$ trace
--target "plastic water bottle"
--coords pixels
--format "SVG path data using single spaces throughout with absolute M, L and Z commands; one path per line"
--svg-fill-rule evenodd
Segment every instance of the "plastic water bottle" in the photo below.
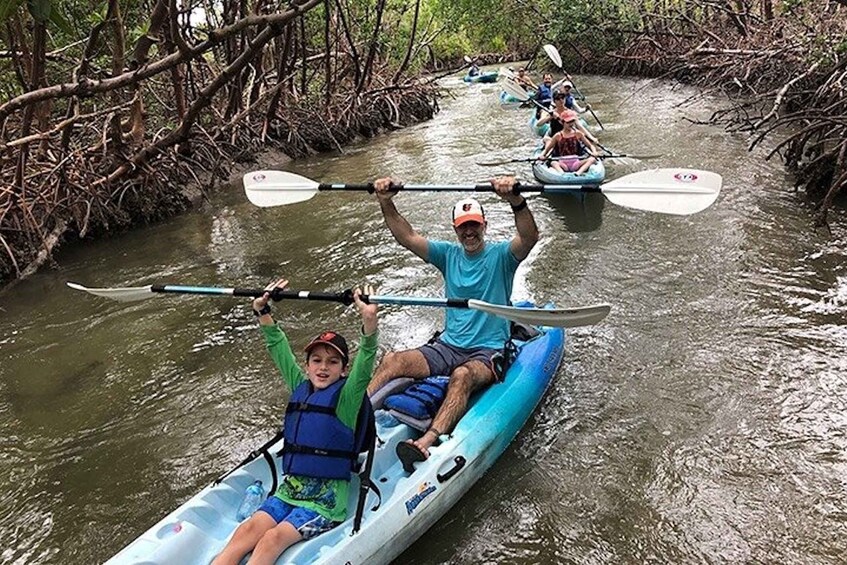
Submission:
M 375 415 L 375 419 L 377 424 L 383 428 L 389 428 L 394 427 L 400 424 L 400 421 L 386 410 L 378 410 Z
M 246 489 L 244 498 L 239 507 L 236 516 L 238 521 L 243 521 L 254 513 L 262 504 L 264 500 L 264 490 L 261 480 L 256 480 Z

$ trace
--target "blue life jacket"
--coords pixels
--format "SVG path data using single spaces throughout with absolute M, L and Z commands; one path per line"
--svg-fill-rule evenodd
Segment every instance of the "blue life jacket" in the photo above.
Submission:
M 432 419 L 438 411 L 445 397 L 450 377 L 442 376 L 428 378 L 418 381 L 401 392 L 390 396 L 385 399 L 383 406 L 413 417 L 420 420 Z
M 284 420 L 283 473 L 320 478 L 349 480 L 357 462 L 359 453 L 368 449 L 369 429 L 373 429 L 373 410 L 366 394 L 357 419 L 356 430 L 351 429 L 338 419 L 336 412 L 339 395 L 347 378 L 342 378 L 325 389 L 316 390 L 307 379 L 294 390 L 287 406 Z

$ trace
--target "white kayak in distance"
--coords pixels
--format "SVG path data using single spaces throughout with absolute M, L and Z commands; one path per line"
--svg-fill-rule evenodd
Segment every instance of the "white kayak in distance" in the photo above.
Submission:
M 420 435 L 419 431 L 377 409 L 377 422 L 388 420 L 386 425 L 377 423 L 378 439 L 370 479 L 380 490 L 380 498 L 370 491 L 365 505 L 360 531 L 353 533 L 353 520 L 359 492 L 358 474 L 351 481 L 348 519 L 337 527 L 310 540 L 295 544 L 280 556 L 276 563 L 306 564 L 311 563 L 366 565 L 388 563 L 399 555 L 448 511 L 493 464 L 515 437 L 534 410 L 555 374 L 563 356 L 564 330 L 560 328 L 539 328 L 539 334 L 527 341 L 516 341 L 519 350 L 503 381 L 487 388 L 472 398 L 467 412 L 450 435 L 442 435 L 439 443 L 431 448 L 429 460 L 417 464 L 414 473 L 406 473 L 395 452 L 397 444 Z M 206 565 L 220 552 L 239 524 L 235 516 L 246 488 L 258 479 L 266 486 L 274 483 L 271 468 L 265 458 L 259 456 L 225 477 L 220 483 L 209 485 L 165 517 L 109 560 L 107 564 L 166 565 Z M 273 456 L 276 473 L 283 466 L 277 453 L 283 445 L 280 439 L 269 451 Z

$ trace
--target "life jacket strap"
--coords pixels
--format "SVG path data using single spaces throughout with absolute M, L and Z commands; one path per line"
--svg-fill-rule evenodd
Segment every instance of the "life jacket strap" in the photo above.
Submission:
M 336 409 L 333 407 L 310 404 L 307 402 L 289 402 L 287 405 L 286 412 L 313 412 L 327 414 L 334 416 L 336 415 Z
M 344 458 L 352 460 L 357 459 L 359 454 L 346 450 L 324 449 L 301 445 L 285 443 L 277 455 L 292 454 L 297 453 L 302 454 L 315 455 L 339 458 Z

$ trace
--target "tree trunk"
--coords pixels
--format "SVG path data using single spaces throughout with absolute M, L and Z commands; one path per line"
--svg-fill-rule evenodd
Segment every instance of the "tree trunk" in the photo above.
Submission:
M 365 87 L 370 84 L 371 76 L 371 71 L 378 47 L 378 38 L 383 14 L 386 3 L 386 0 L 377 0 L 376 14 L 372 36 L 370 42 L 369 49 L 364 69 L 359 83 L 356 89 L 356 95 L 360 94 Z
M 416 0 L 411 32 L 409 41 L 405 55 L 403 60 L 392 80 L 392 84 L 396 85 L 399 79 L 405 71 L 409 63 L 415 40 L 419 16 L 420 0 Z

